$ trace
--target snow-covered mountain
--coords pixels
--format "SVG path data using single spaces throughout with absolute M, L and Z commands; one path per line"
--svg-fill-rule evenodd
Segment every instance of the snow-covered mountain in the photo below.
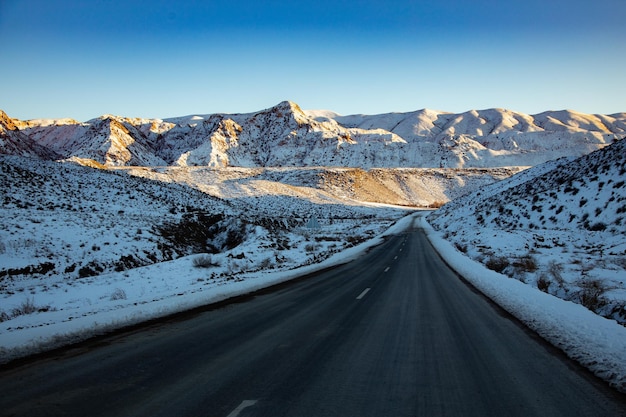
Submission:
M 18 129 L 14 120 L 9 117 L 0 109 L 0 154 L 5 154 L 22 156 L 34 158 L 51 159 L 55 159 L 60 156 L 53 151 L 37 143 L 32 139 Z
M 164 161 L 156 155 L 150 140 L 143 131 L 139 129 L 145 121 L 140 119 L 129 119 L 108 115 L 81 124 L 72 119 L 24 121 L 14 121 L 15 125 L 33 141 L 39 145 L 46 148 L 67 159 L 71 158 L 90 159 L 104 165 L 112 166 L 123 165 L 167 165 Z
M 450 168 L 519 166 L 531 166 L 564 156 L 578 157 L 604 146 L 626 135 L 626 113 L 610 115 L 591 115 L 568 111 L 547 112 L 532 116 L 501 109 L 493 109 L 455 114 L 430 110 L 367 116 L 363 115 L 341 116 L 329 111 L 303 111 L 296 103 L 285 101 L 271 108 L 256 113 L 199 115 L 166 119 L 134 119 L 108 115 L 82 123 L 70 119 L 56 120 L 6 121 L 35 143 L 66 158 L 75 157 L 90 159 L 109 166 L 142 165 L 147 166 L 272 167 L 334 166 L 367 168 L 382 167 L 438 167 Z M 8 148 L 2 153 L 14 153 Z
M 454 243 L 458 249 L 492 269 L 523 281 L 553 295 L 585 305 L 593 311 L 626 324 L 626 140 L 620 140 L 605 148 L 574 160 L 564 159 L 554 161 L 529 169 L 509 178 L 452 201 L 430 215 L 428 219 L 435 228 L 443 232 L 446 239 Z

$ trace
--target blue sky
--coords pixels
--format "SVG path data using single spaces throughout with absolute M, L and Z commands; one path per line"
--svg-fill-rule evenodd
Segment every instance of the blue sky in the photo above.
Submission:
M 2 49 L 0 108 L 19 119 L 71 117 L 83 121 L 108 113 L 133 117 L 169 117 L 193 114 L 250 112 L 268 108 L 287 98 L 307 109 L 329 109 L 341 114 L 403 112 L 427 108 L 454 112 L 499 107 L 533 114 L 548 110 L 572 109 L 588 113 L 626 112 L 626 2 L 622 0 L 432 0 L 288 1 L 268 0 L 168 1 L 96 0 L 0 0 L 0 42 Z

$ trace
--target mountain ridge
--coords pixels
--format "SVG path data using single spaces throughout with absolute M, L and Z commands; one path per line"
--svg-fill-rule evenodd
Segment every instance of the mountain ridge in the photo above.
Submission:
M 145 119 L 106 115 L 82 123 L 71 119 L 21 121 L 4 116 L 0 121 L 6 131 L 10 130 L 27 153 L 46 159 L 51 159 L 40 151 L 47 148 L 61 159 L 77 158 L 90 159 L 107 166 L 143 165 L 148 166 L 270 167 L 275 166 L 340 166 L 366 168 L 408 167 L 419 168 L 473 168 L 515 166 L 531 166 L 561 157 L 578 157 L 603 147 L 626 136 L 626 112 L 609 115 L 585 114 L 570 110 L 550 111 L 529 115 L 504 109 L 472 110 L 458 114 L 427 109 L 404 113 L 342 116 L 327 110 L 304 111 L 295 102 L 283 101 L 275 106 L 253 113 L 194 115 L 162 119 Z M 0 153 L 16 153 L 4 146 Z

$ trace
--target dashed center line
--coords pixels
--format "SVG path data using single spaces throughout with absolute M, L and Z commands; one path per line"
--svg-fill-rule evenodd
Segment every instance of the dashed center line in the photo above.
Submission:
M 398 258 L 398 256 L 396 256 L 395 255 L 394 260 L 397 260 Z
M 362 291 L 362 293 L 355 299 L 359 300 L 363 298 L 370 290 L 370 288 L 366 288 L 366 289 Z
M 241 404 L 230 413 L 227 417 L 237 417 L 244 409 L 255 405 L 258 402 L 255 400 L 244 400 Z
M 389 271 L 390 267 L 386 267 L 384 271 L 385 273 Z

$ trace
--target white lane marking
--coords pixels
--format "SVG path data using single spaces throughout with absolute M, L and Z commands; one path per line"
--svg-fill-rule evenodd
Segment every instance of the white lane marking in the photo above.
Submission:
M 398 256 L 396 256 L 395 255 L 394 260 L 397 260 L 398 258 Z
M 230 413 L 227 417 L 236 417 L 246 408 L 253 406 L 257 403 L 257 400 L 244 400 L 241 404 Z
M 389 271 L 390 267 L 386 267 L 384 271 L 385 273 Z
M 362 291 L 362 293 L 355 299 L 359 300 L 363 298 L 370 290 L 370 288 L 366 288 L 366 289 Z

